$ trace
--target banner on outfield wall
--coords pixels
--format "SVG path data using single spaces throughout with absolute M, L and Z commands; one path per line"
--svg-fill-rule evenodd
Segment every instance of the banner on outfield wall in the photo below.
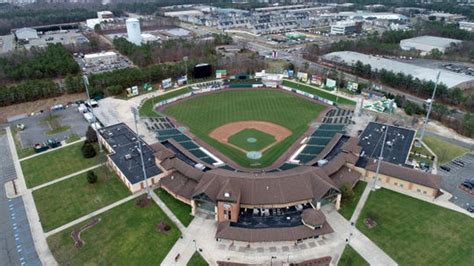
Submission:
M 308 80 L 308 74 L 304 72 L 297 72 L 297 78 L 303 82 L 307 82 Z
M 336 81 L 332 79 L 328 79 L 330 78 L 326 79 L 326 83 L 325 86 L 329 88 L 335 88 L 336 86 Z
M 136 96 L 140 94 L 139 93 L 138 86 L 133 86 L 131 87 L 126 89 L 127 93 L 127 96 L 130 97 Z
M 317 86 L 319 86 L 323 85 L 322 79 L 323 80 L 322 76 L 316 75 L 312 75 L 311 78 L 311 83 Z
M 227 70 L 216 70 L 216 78 L 219 79 L 223 79 L 227 77 Z
M 180 86 L 186 84 L 187 84 L 188 80 L 188 79 L 187 75 L 186 75 L 179 77 L 177 80 L 177 84 Z
M 358 89 L 358 83 L 353 82 L 349 81 L 348 83 L 347 81 L 347 89 L 353 92 L 357 91 Z
M 287 77 L 290 78 L 294 77 L 294 70 L 287 70 L 286 73 L 287 73 Z
M 171 78 L 166 79 L 162 80 L 162 87 L 163 89 L 167 89 L 171 87 L 172 87 L 172 82 Z

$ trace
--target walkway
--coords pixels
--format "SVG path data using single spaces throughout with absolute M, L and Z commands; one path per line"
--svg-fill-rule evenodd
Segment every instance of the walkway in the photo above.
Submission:
M 73 226 L 85 221 L 93 217 L 103 213 L 111 209 L 127 202 L 138 197 L 144 193 L 144 191 L 142 191 L 115 202 L 98 210 L 97 210 L 79 218 L 73 221 L 63 225 L 48 232 L 44 233 L 45 237 L 48 237 Z
M 11 133 L 10 128 L 7 128 L 8 141 L 14 164 L 17 179 L 16 182 L 19 194 L 22 195 L 26 215 L 29 225 L 31 231 L 32 241 L 36 250 L 38 256 L 40 260 L 42 265 L 58 265 L 50 250 L 43 232 L 39 217 L 33 198 L 31 191 L 27 189 L 25 181 L 18 157 L 14 142 L 13 137 Z
M 363 192 L 355 209 L 351 217 L 350 222 L 354 224 L 356 223 L 358 219 L 363 208 L 364 207 L 369 195 L 372 188 L 373 183 L 372 182 L 368 182 Z
M 363 234 L 333 208 L 326 206 L 322 208 L 327 220 L 332 227 L 339 235 L 343 237 L 343 241 L 349 240 L 349 245 L 355 250 L 371 265 L 396 265 L 398 264 L 373 242 Z
M 20 162 L 26 160 L 33 158 L 37 156 L 43 155 L 47 153 L 55 151 L 68 146 L 76 144 L 85 140 L 87 138 L 83 137 L 82 138 L 76 141 L 69 143 L 64 144 L 57 148 L 51 149 L 49 149 L 43 152 L 34 154 L 30 156 L 29 156 L 19 159 Z
M 31 188 L 31 191 L 34 191 L 48 186 L 65 180 L 70 178 L 84 173 L 95 169 L 105 165 L 105 163 L 102 163 L 77 172 L 71 174 L 57 179 L 55 179 L 49 182 L 39 185 L 35 187 Z

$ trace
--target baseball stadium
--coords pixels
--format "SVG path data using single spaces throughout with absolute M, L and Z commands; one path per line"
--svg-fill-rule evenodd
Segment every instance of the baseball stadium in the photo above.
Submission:
M 385 125 L 373 123 L 362 133 L 363 141 L 357 136 L 346 135 L 346 128 L 351 125 L 355 106 L 349 99 L 330 98 L 322 96 L 324 92 L 312 91 L 289 82 L 270 87 L 261 82 L 230 84 L 219 81 L 212 81 L 172 91 L 142 105 L 141 115 L 147 117 L 144 122 L 148 130 L 155 134 L 156 142 L 151 144 L 143 142 L 145 178 L 140 178 L 142 166 L 138 154 L 129 152 L 137 140 L 135 133 L 123 123 L 100 129 L 100 141 L 109 152 L 108 162 L 132 193 L 143 190 L 147 184 L 160 187 L 175 198 L 191 206 L 193 216 L 201 214 L 213 217 L 216 222 L 215 239 L 248 242 L 298 241 L 330 234 L 334 231 L 320 208 L 329 205 L 336 209 L 340 209 L 343 186 L 354 187 L 359 180 L 369 181 L 375 179 L 375 151 L 365 152 L 364 144 L 370 142 L 379 144 Z M 439 195 L 439 177 L 387 161 L 380 165 L 381 182 L 389 184 L 404 184 L 403 188 L 435 197 Z M 397 148 L 386 158 L 399 158 L 401 162 L 406 161 L 415 134 L 407 129 L 399 129 L 388 125 L 388 132 Z M 135 170 L 130 168 L 132 159 Z

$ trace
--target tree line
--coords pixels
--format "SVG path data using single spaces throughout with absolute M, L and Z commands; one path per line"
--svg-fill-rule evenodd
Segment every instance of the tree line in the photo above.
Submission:
M 0 58 L 0 82 L 5 83 L 9 81 L 17 81 L 31 79 L 35 79 L 54 78 L 61 77 L 67 74 L 75 74 L 79 72 L 80 68 L 70 53 L 62 44 L 58 43 L 59 44 L 48 44 L 46 48 L 33 47 L 29 50 L 24 49 L 15 51 L 8 55 Z

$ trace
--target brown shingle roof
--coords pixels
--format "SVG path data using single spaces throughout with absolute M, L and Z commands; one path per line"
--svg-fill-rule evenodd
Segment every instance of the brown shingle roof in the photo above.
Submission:
M 178 172 L 174 172 L 174 173 L 168 176 L 161 179 L 160 181 L 160 185 L 168 190 L 173 193 L 189 200 L 191 200 L 192 195 L 194 190 L 197 185 L 197 182 L 184 176 Z
M 162 161 L 168 158 L 175 156 L 175 155 L 172 151 L 168 149 L 163 145 L 160 143 L 158 142 L 151 145 L 149 146 L 153 149 L 155 158 L 156 158 L 160 161 Z
M 439 176 L 428 173 L 418 170 L 393 164 L 388 162 L 382 161 L 380 167 L 380 173 L 389 176 L 417 184 L 436 189 L 440 189 L 440 178 Z M 366 169 L 374 172 L 376 171 L 377 163 L 375 160 L 371 160 L 366 167 Z
M 222 239 L 228 239 L 237 241 L 252 242 L 263 242 L 286 241 L 291 241 L 313 237 L 334 232 L 333 230 L 327 222 L 323 224 L 322 228 L 313 230 L 308 227 L 303 225 L 292 227 L 273 228 L 253 229 L 231 226 L 229 222 L 220 222 L 218 226 L 216 237 Z
M 331 178 L 336 184 L 338 188 L 340 188 L 345 184 L 349 184 L 352 188 L 359 179 L 361 175 L 358 171 L 349 168 L 345 166 L 344 166 L 331 176 Z
M 326 220 L 326 218 L 322 212 L 316 209 L 308 208 L 309 209 L 305 209 L 302 214 L 302 219 L 304 223 L 313 226 L 318 226 L 323 225 Z
M 197 181 L 199 181 L 202 176 L 204 172 L 198 169 L 175 157 L 176 158 L 167 159 L 160 164 L 167 170 L 174 169 L 179 172 L 188 177 Z

